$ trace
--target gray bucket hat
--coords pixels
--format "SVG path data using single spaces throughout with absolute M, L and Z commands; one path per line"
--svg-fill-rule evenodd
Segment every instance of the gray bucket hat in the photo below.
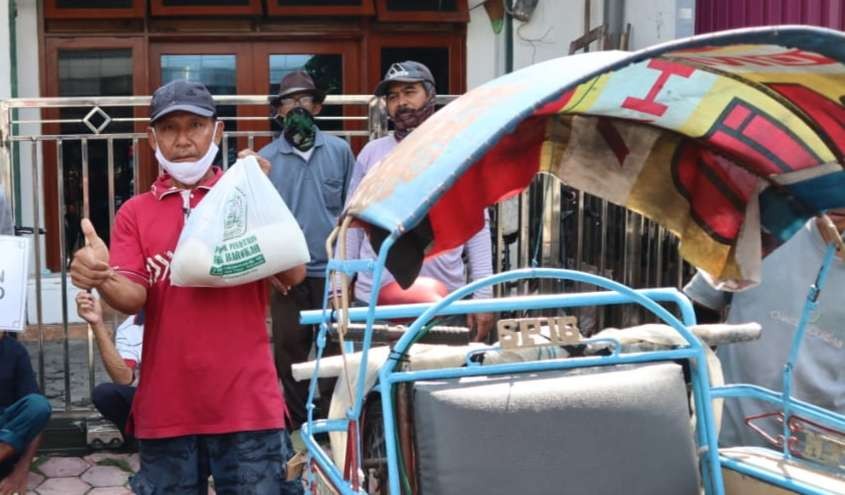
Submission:
M 425 65 L 419 62 L 409 60 L 392 64 L 386 73 L 383 80 L 377 86 L 374 91 L 375 96 L 385 96 L 389 85 L 394 82 L 428 82 L 434 87 L 435 81 L 431 72 Z
M 311 76 L 306 72 L 302 70 L 299 70 L 286 74 L 281 80 L 279 84 L 279 94 L 269 97 L 269 101 L 272 106 L 278 106 L 282 98 L 297 93 L 307 93 L 312 95 L 316 103 L 322 103 L 325 98 L 325 93 L 317 88 Z

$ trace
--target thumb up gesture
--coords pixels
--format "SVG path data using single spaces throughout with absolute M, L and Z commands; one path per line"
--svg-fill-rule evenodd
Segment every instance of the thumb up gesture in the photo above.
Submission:
M 70 271 L 72 281 L 75 286 L 86 290 L 97 288 L 111 276 L 111 269 L 109 265 L 109 255 L 108 248 L 102 239 L 98 236 L 94 227 L 88 218 L 84 218 L 81 222 L 81 228 L 85 239 L 86 245 L 75 253 L 71 264 Z

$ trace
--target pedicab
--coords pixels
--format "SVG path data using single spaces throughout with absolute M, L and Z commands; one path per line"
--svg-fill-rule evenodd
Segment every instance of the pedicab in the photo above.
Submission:
M 718 287 L 736 291 L 759 282 L 763 234 L 782 242 L 814 216 L 845 205 L 845 111 L 840 100 L 845 88 L 845 34 L 831 30 L 794 25 L 726 31 L 679 40 L 636 52 L 609 51 L 580 54 L 540 63 L 491 81 L 454 100 L 419 127 L 366 176 L 349 201 L 327 245 L 335 257 L 329 261 L 324 309 L 302 313 L 302 323 L 319 324 L 316 359 L 311 365 L 310 405 L 320 376 L 340 374 L 331 419 L 315 420 L 312 405 L 302 432 L 309 456 L 305 475 L 312 493 L 583 493 L 600 494 L 845 493 L 842 460 L 845 416 L 791 398 L 791 376 L 806 324 L 837 247 L 832 243 L 806 302 L 783 373 L 783 393 L 741 383 L 720 386 L 708 345 L 733 340 L 746 329 L 720 327 L 715 338 L 697 326 L 691 302 L 676 288 L 633 289 L 607 278 L 568 269 L 522 268 L 478 280 L 428 304 L 377 305 L 381 276 L 388 269 L 403 288 L 412 287 L 425 257 L 461 245 L 484 224 L 484 208 L 524 190 L 537 173 L 552 174 L 570 186 L 628 208 L 658 222 L 680 238 L 680 255 L 710 276 Z M 554 310 L 636 303 L 659 319 L 662 337 L 630 345 L 624 330 L 585 338 L 570 315 L 499 320 L 496 345 L 426 346 L 420 343 L 438 316 L 483 312 Z M 772 449 L 746 448 L 718 449 L 718 401 L 750 396 L 778 406 L 783 427 Z M 529 278 L 567 280 L 595 286 L 596 291 L 467 299 L 478 288 Z M 349 307 L 348 279 L 361 271 L 372 271 L 374 291 L 367 307 Z M 379 257 L 353 260 L 345 251 L 346 231 L 363 227 Z M 345 350 L 339 357 L 322 357 L 327 339 L 337 338 Z M 379 426 L 382 458 L 372 457 L 372 423 Z M 328 451 L 316 438 L 325 433 L 346 437 Z M 353 328 L 362 333 L 359 352 L 346 352 Z M 399 337 L 387 346 L 372 345 L 379 330 Z M 408 327 L 390 326 L 389 321 L 413 318 Z M 367 406 L 376 395 L 378 409 Z

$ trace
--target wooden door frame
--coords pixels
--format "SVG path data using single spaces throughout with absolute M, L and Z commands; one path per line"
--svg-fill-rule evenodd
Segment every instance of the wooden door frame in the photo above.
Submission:
M 372 32 L 368 38 L 366 51 L 370 54 L 367 69 L 369 86 L 372 90 L 383 77 L 381 70 L 381 49 L 385 47 L 432 48 L 447 48 L 449 56 L 449 94 L 463 94 L 466 90 L 466 36 L 465 31 L 457 31 L 453 32 Z
M 119 49 L 130 49 L 132 54 L 133 74 L 133 94 L 145 94 L 147 85 L 146 66 L 146 46 L 143 37 L 46 37 L 44 45 L 44 56 L 42 60 L 42 69 L 44 74 L 53 74 L 55 77 L 45 77 L 43 81 L 44 95 L 48 97 L 59 97 L 58 60 L 60 50 L 72 50 L 77 51 Z M 63 221 L 58 213 L 60 203 L 57 187 L 57 154 L 55 141 L 44 141 L 42 145 L 43 166 L 42 177 L 42 188 L 44 200 L 44 215 L 46 235 L 46 266 L 53 271 L 61 271 L 61 264 L 59 244 L 59 221 Z M 60 123 L 44 123 L 42 130 L 43 135 L 56 135 L 60 133 Z M 59 108 L 44 108 L 41 116 L 45 120 L 55 120 L 59 118 Z M 135 107 L 133 117 L 144 117 L 146 110 Z M 135 132 L 139 132 L 146 126 L 137 123 L 134 127 Z
M 163 0 L 150 0 L 150 11 L 152 16 L 209 16 L 222 15 L 245 16 L 260 16 L 262 12 L 261 0 L 248 0 L 247 5 L 237 6 L 165 6 Z
M 269 72 L 269 56 L 273 54 L 337 54 L 342 56 L 342 83 L 345 94 L 355 94 L 361 90 L 365 71 L 361 71 L 361 42 L 356 40 L 347 40 L 309 41 L 296 40 L 292 41 L 277 41 L 257 42 L 253 43 L 253 64 L 256 90 L 261 90 L 255 94 L 265 94 L 267 86 L 261 81 L 267 81 L 267 76 Z M 366 110 L 357 108 L 347 108 L 342 112 L 346 116 L 359 116 L 366 115 Z M 251 115 L 260 116 L 266 115 L 267 109 L 257 108 L 247 109 L 253 111 Z M 346 130 L 357 130 L 363 128 L 360 124 L 353 124 L 348 122 L 343 125 Z M 269 129 L 269 123 L 259 123 L 253 129 L 265 131 Z M 266 139 L 257 139 L 256 144 L 257 149 L 268 142 Z
M 44 10 L 44 17 L 48 19 L 80 19 L 103 18 L 109 19 L 126 18 L 138 18 L 143 19 L 146 11 L 146 0 L 132 0 L 131 7 L 123 8 L 107 8 L 103 9 L 95 8 L 59 8 L 57 5 L 57 0 L 44 0 L 43 8 Z
M 253 64 L 250 42 L 224 42 L 156 41 L 151 40 L 149 46 L 149 90 L 148 94 L 152 94 L 161 84 L 161 72 L 160 57 L 165 54 L 174 55 L 234 55 L 236 63 L 236 94 L 250 94 L 253 86 L 253 71 L 249 69 Z M 151 156 L 144 162 L 150 164 L 145 168 L 154 180 L 158 172 L 158 168 Z M 238 137 L 236 141 L 238 149 L 244 149 L 247 145 L 247 139 Z M 241 115 L 242 109 L 238 108 L 237 115 Z M 244 129 L 238 130 L 246 130 L 249 126 L 243 123 Z

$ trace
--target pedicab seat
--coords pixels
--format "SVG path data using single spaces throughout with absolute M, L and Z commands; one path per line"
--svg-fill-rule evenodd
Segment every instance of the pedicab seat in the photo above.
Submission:
M 532 494 L 566 493 L 579 494 L 652 494 L 696 495 L 700 492 L 697 460 L 685 384 L 680 366 L 673 363 L 588 368 L 519 375 L 418 382 L 414 384 L 413 405 L 417 473 L 421 494 L 509 493 Z

